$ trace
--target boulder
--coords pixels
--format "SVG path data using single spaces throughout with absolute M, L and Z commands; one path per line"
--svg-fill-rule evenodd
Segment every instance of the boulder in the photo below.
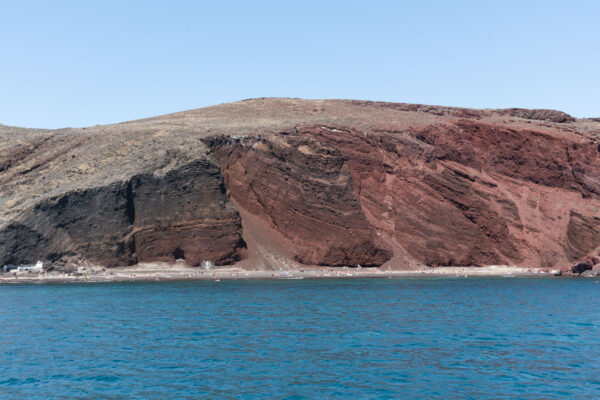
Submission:
M 594 277 L 597 275 L 591 270 L 586 270 L 580 274 L 580 276 L 585 277 Z
M 586 260 L 587 261 L 583 261 L 576 264 L 572 267 L 572 272 L 574 273 L 581 274 L 586 271 L 593 269 L 593 265 L 590 261 Z

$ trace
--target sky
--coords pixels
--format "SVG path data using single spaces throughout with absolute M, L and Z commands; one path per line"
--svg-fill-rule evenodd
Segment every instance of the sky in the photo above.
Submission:
M 600 117 L 600 1 L 494 1 L 490 0 L 466 1 L 214 1 L 10 1 L 0 0 L 0 124 L 41 128 L 77 127 L 120 122 L 256 97 L 345 98 L 483 108 L 557 108 L 577 117 Z

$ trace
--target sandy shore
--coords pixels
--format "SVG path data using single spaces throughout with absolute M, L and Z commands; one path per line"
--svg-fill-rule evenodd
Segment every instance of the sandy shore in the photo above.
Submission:
M 427 268 L 412 270 L 385 270 L 377 268 L 342 268 L 308 267 L 301 269 L 282 269 L 278 271 L 245 270 L 238 267 L 219 267 L 209 270 L 204 270 L 180 264 L 149 263 L 130 267 L 114 268 L 105 270 L 99 269 L 87 269 L 75 274 L 67 274 L 59 272 L 39 273 L 26 273 L 28 272 L 0 274 L 0 284 L 29 283 L 96 282 L 145 281 L 194 280 L 209 280 L 218 281 L 228 279 L 278 279 L 377 278 L 428 277 L 484 277 L 553 276 L 557 271 L 545 271 L 538 269 L 529 269 L 507 266 L 463 267 L 447 267 Z

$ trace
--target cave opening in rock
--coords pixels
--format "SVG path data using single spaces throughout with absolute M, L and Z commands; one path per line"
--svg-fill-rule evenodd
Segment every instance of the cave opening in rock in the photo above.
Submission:
M 185 258 L 185 254 L 183 250 L 181 248 L 177 247 L 173 252 L 173 255 L 175 260 L 182 259 L 184 260 Z

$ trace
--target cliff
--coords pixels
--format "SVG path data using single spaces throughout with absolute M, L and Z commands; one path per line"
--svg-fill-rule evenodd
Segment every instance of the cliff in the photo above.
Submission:
M 110 267 L 147 261 L 184 259 L 192 266 L 208 260 L 218 265 L 238 263 L 246 268 L 274 269 L 284 265 L 381 266 L 404 270 L 418 266 L 483 265 L 497 264 L 564 269 L 596 254 L 600 246 L 600 122 L 596 119 L 577 119 L 556 110 L 481 110 L 405 104 L 338 100 L 256 99 L 130 122 L 78 129 L 38 130 L 0 126 L 0 264 L 25 264 L 41 260 L 54 265 L 94 263 Z

